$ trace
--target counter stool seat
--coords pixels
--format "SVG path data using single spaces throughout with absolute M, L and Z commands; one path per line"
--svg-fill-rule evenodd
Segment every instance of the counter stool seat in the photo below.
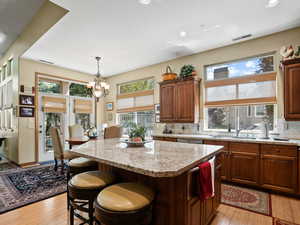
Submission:
M 94 204 L 95 206 L 95 219 L 98 224 L 112 225 L 116 225 L 120 224 L 125 225 L 147 225 L 151 223 L 152 215 L 152 203 L 154 199 L 155 195 L 154 191 L 144 185 L 137 183 L 120 183 L 108 187 L 102 190 L 96 199 Z
M 81 157 L 77 158 L 76 158 L 69 161 L 69 166 L 72 167 L 84 167 L 93 166 L 97 166 L 97 162 L 87 158 Z
M 67 180 L 69 183 L 70 178 L 75 175 L 81 173 L 89 171 L 97 170 L 98 166 L 98 163 L 89 159 L 83 157 L 79 157 L 74 159 L 73 159 L 68 162 L 67 171 Z M 69 199 L 68 201 L 68 210 L 69 208 Z M 69 198 L 69 196 L 67 193 L 67 198 Z M 68 190 L 68 187 L 67 188 Z
M 80 218 L 84 223 L 93 224 L 93 214 L 94 210 L 93 205 L 94 200 L 102 189 L 114 183 L 116 179 L 114 175 L 110 173 L 98 171 L 91 171 L 87 172 L 81 173 L 72 177 L 68 183 L 68 199 L 70 206 L 70 225 L 74 225 L 74 216 Z M 76 213 L 75 214 L 75 209 L 83 212 L 87 212 L 89 218 L 87 219 Z

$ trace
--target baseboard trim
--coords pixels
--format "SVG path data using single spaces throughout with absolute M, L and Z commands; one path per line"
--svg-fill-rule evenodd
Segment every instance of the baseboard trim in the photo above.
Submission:
M 25 163 L 18 165 L 22 168 L 26 168 L 30 167 L 39 166 L 40 164 L 36 162 L 28 162 L 30 163 Z

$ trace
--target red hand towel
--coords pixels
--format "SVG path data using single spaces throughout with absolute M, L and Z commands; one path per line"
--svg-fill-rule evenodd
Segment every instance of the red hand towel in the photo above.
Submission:
M 199 196 L 201 200 L 205 200 L 213 196 L 213 190 L 211 176 L 211 164 L 208 162 L 203 162 L 205 163 L 201 163 L 198 167 L 199 167 L 199 188 L 200 188 L 199 192 Z

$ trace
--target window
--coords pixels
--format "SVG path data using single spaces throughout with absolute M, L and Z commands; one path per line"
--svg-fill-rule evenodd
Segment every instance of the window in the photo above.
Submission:
M 76 113 L 75 116 L 75 124 L 80 124 L 83 128 L 84 130 L 88 130 L 90 127 L 90 114 L 84 113 Z
M 2 71 L 2 81 L 4 81 L 7 75 L 7 65 L 4 65 Z
M 268 55 L 266 56 L 260 56 L 231 62 L 220 64 L 209 66 L 206 69 L 206 80 L 210 81 L 211 80 L 217 80 L 238 77 L 240 77 L 249 75 L 260 74 L 274 71 L 274 56 L 272 55 Z
M 217 65 L 207 66 L 206 69 L 205 92 L 205 129 L 228 130 L 240 129 L 245 130 L 252 130 L 256 129 L 262 121 L 266 121 L 270 124 L 270 129 L 274 129 L 274 116 L 276 104 L 276 72 L 274 72 L 274 59 L 273 55 L 265 55 Z
M 209 107 L 205 109 L 205 129 L 212 130 L 224 130 L 233 131 L 237 129 L 242 130 L 258 130 L 260 123 L 264 121 L 268 122 L 270 130 L 274 130 L 275 107 L 277 106 L 273 104 L 264 104 L 262 105 L 255 105 L 237 106 L 215 107 Z
M 8 61 L 7 68 L 7 76 L 11 76 L 13 71 L 13 59 L 11 59 Z
M 72 83 L 69 88 L 70 97 L 71 96 L 88 97 L 92 97 L 91 89 L 87 88 L 87 86 L 83 84 L 73 83 Z
M 122 84 L 118 85 L 118 93 L 119 95 L 124 94 L 128 94 L 142 91 L 153 90 L 155 82 L 153 78 L 149 78 L 151 79 L 139 80 Z
M 130 112 L 126 113 L 118 113 L 117 118 L 117 123 L 123 127 L 123 133 L 124 135 L 128 135 L 129 128 L 130 124 L 134 123 L 140 125 L 138 126 L 143 126 L 147 128 L 147 132 L 146 136 L 150 137 L 152 132 L 154 121 L 154 115 L 155 115 L 153 110 L 149 110 L 151 111 Z
M 62 93 L 62 82 L 58 81 L 44 80 L 40 80 L 39 83 L 39 92 L 47 93 L 58 94 Z
M 120 84 L 118 85 L 119 93 L 117 97 L 117 104 L 116 104 L 118 112 L 129 112 L 144 111 L 153 110 L 154 106 L 154 79 L 149 79 L 145 80 L 133 81 L 132 82 L 124 84 Z

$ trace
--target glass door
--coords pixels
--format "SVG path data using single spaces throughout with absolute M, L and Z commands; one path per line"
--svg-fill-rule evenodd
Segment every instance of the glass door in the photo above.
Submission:
M 53 126 L 59 129 L 62 136 L 62 140 L 64 140 L 67 123 L 66 116 L 68 114 L 61 109 L 65 109 L 60 102 L 54 102 L 61 100 L 66 102 L 66 98 L 60 96 L 48 95 L 45 94 L 39 97 L 39 102 L 44 103 L 39 105 L 39 110 L 38 114 L 39 120 L 39 146 L 38 161 L 40 162 L 54 160 L 54 154 L 53 143 L 50 131 Z M 49 101 L 55 99 L 53 103 L 49 102 L 45 103 L 47 101 L 45 100 Z M 46 103 L 46 108 L 45 106 Z

